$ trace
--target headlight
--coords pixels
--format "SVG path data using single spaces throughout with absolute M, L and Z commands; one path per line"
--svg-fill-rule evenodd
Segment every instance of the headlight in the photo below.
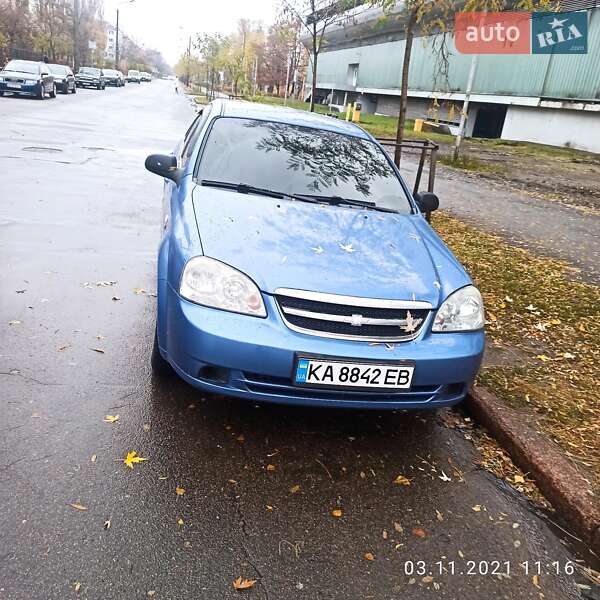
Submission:
M 195 303 L 228 311 L 260 317 L 266 317 L 266 311 L 260 291 L 254 282 L 243 273 L 217 260 L 203 256 L 191 258 L 186 264 L 182 275 L 180 286 L 180 295 L 185 298 Z
M 57 78 L 53 80 L 55 81 L 53 82 L 58 83 L 63 83 L 63 79 L 61 78 Z
M 476 287 L 470 285 L 456 291 L 449 296 L 438 310 L 434 320 L 432 331 L 437 332 L 470 331 L 482 329 L 485 321 L 483 302 L 480 292 Z

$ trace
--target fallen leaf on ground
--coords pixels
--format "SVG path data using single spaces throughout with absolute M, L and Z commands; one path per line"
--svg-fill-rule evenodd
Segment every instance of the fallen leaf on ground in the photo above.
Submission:
M 63 351 L 69 348 L 71 346 L 68 344 L 66 345 L 65 345 L 58 347 L 58 351 Z
M 95 463 L 97 459 L 97 455 L 95 453 L 93 456 L 92 454 L 90 461 L 91 459 L 91 462 Z
M 276 466 L 273 464 L 269 464 L 266 466 L 266 470 L 269 471 L 274 471 L 276 470 Z
M 107 423 L 113 423 L 118 421 L 120 417 L 118 414 L 116 415 L 106 415 L 103 421 Z
M 177 525 L 183 526 L 184 524 L 184 523 L 183 519 L 179 518 L 177 522 L 179 524 Z
M 19 320 L 12 320 L 7 323 L 12 326 L 21 324 L 22 322 Z
M 105 521 L 103 525 L 104 529 L 106 530 L 110 529 L 111 525 L 111 520 L 109 519 Z
M 106 352 L 102 349 L 98 348 L 89 348 L 93 351 L 102 354 L 103 354 Z
M 540 576 L 536 574 L 532 578 L 533 585 L 538 588 L 540 588 Z
M 473 506 L 472 509 L 475 512 L 481 512 L 482 509 L 480 504 Z
M 139 295 L 147 293 L 145 292 L 147 291 L 143 288 L 134 288 L 134 294 Z
M 79 591 L 81 587 L 81 583 L 79 582 L 74 582 L 74 591 L 78 592 Z
M 300 491 L 300 485 L 294 485 L 289 489 L 290 493 L 294 494 Z
M 439 480 L 440 479 L 445 482 L 450 482 L 451 480 L 451 478 L 445 474 L 445 473 L 442 469 L 442 475 L 439 476 Z
M 112 299 L 112 301 L 120 301 L 121 299 L 121 298 L 117 296 L 113 296 Z
M 525 479 L 523 476 L 519 475 L 515 475 L 513 480 L 515 484 L 516 483 L 525 483 Z
M 83 511 L 87 510 L 87 507 L 79 503 L 70 503 L 70 506 L 78 510 Z
M 335 517 L 338 518 L 342 517 L 343 513 L 341 509 L 333 509 L 331 514 Z
M 147 460 L 147 458 L 143 458 L 137 455 L 136 451 L 132 451 L 127 453 L 127 455 L 123 461 L 127 466 L 128 468 L 133 469 L 133 465 L 136 463 L 139 463 Z
M 442 522 L 444 519 L 443 515 L 440 511 L 436 509 L 436 517 L 438 521 Z
M 428 575 L 429 576 L 424 576 L 421 581 L 426 584 L 433 582 L 433 577 Z
M 181 496 L 185 494 L 185 488 L 183 488 L 179 486 L 177 486 L 175 490 L 175 493 L 179 496 Z
M 238 577 L 237 579 L 232 582 L 234 589 L 239 590 L 248 589 L 254 586 L 257 580 L 253 579 L 242 579 L 242 577 Z
M 394 481 L 394 483 L 398 485 L 409 486 L 411 485 L 411 481 L 409 479 L 402 475 L 398 475 Z
M 545 355 L 541 354 L 542 355 L 538 355 L 535 357 L 543 362 L 546 362 L 551 360 L 551 358 Z
M 415 537 L 419 538 L 423 538 L 427 535 L 424 529 L 420 528 L 416 527 L 418 528 L 413 528 L 412 533 Z
M 245 436 L 242 434 L 241 434 L 236 438 L 238 442 L 243 443 L 245 440 Z
M 375 560 L 375 556 L 372 553 L 368 552 L 364 554 L 364 558 L 369 561 L 371 561 Z

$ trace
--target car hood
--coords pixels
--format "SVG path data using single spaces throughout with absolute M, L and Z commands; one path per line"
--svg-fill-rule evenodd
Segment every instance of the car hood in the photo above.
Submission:
M 452 291 L 469 283 L 469 278 L 453 256 L 421 216 L 389 213 L 336 206 L 325 206 L 297 201 L 280 200 L 196 185 L 193 191 L 193 204 L 204 254 L 231 265 L 250 276 L 264 293 L 272 293 L 278 288 L 290 288 L 361 297 L 428 301 L 435 307 Z
M 7 70 L 0 70 L 0 75 L 4 77 L 15 77 L 23 79 L 33 79 L 38 80 L 40 77 L 40 75 L 31 74 L 31 73 L 17 71 Z

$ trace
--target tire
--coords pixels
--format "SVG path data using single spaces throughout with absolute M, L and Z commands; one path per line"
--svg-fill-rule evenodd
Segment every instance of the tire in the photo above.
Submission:
M 46 99 L 45 98 L 45 92 L 43 84 L 40 84 L 40 91 L 37 96 L 37 99 L 42 100 Z
M 4 91 L 0 91 L 0 97 L 3 97 L 4 95 Z
M 49 94 L 52 99 L 56 98 L 57 94 L 57 91 L 56 86 L 54 83 L 52 89 Z
M 100 83 L 99 82 L 96 86 L 97 89 L 100 90 L 102 89 L 102 87 Z
M 73 94 L 76 94 L 77 92 L 77 87 L 78 86 L 74 85 L 72 91 Z
M 153 374 L 159 377 L 164 378 L 172 376 L 174 372 L 170 364 L 161 356 L 158 344 L 157 330 L 155 328 L 153 347 L 151 357 L 151 366 Z

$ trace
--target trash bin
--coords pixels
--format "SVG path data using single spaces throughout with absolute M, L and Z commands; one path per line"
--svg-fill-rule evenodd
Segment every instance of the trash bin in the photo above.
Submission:
M 355 102 L 354 105 L 352 117 L 352 122 L 360 122 L 360 117 L 362 106 L 360 102 Z

